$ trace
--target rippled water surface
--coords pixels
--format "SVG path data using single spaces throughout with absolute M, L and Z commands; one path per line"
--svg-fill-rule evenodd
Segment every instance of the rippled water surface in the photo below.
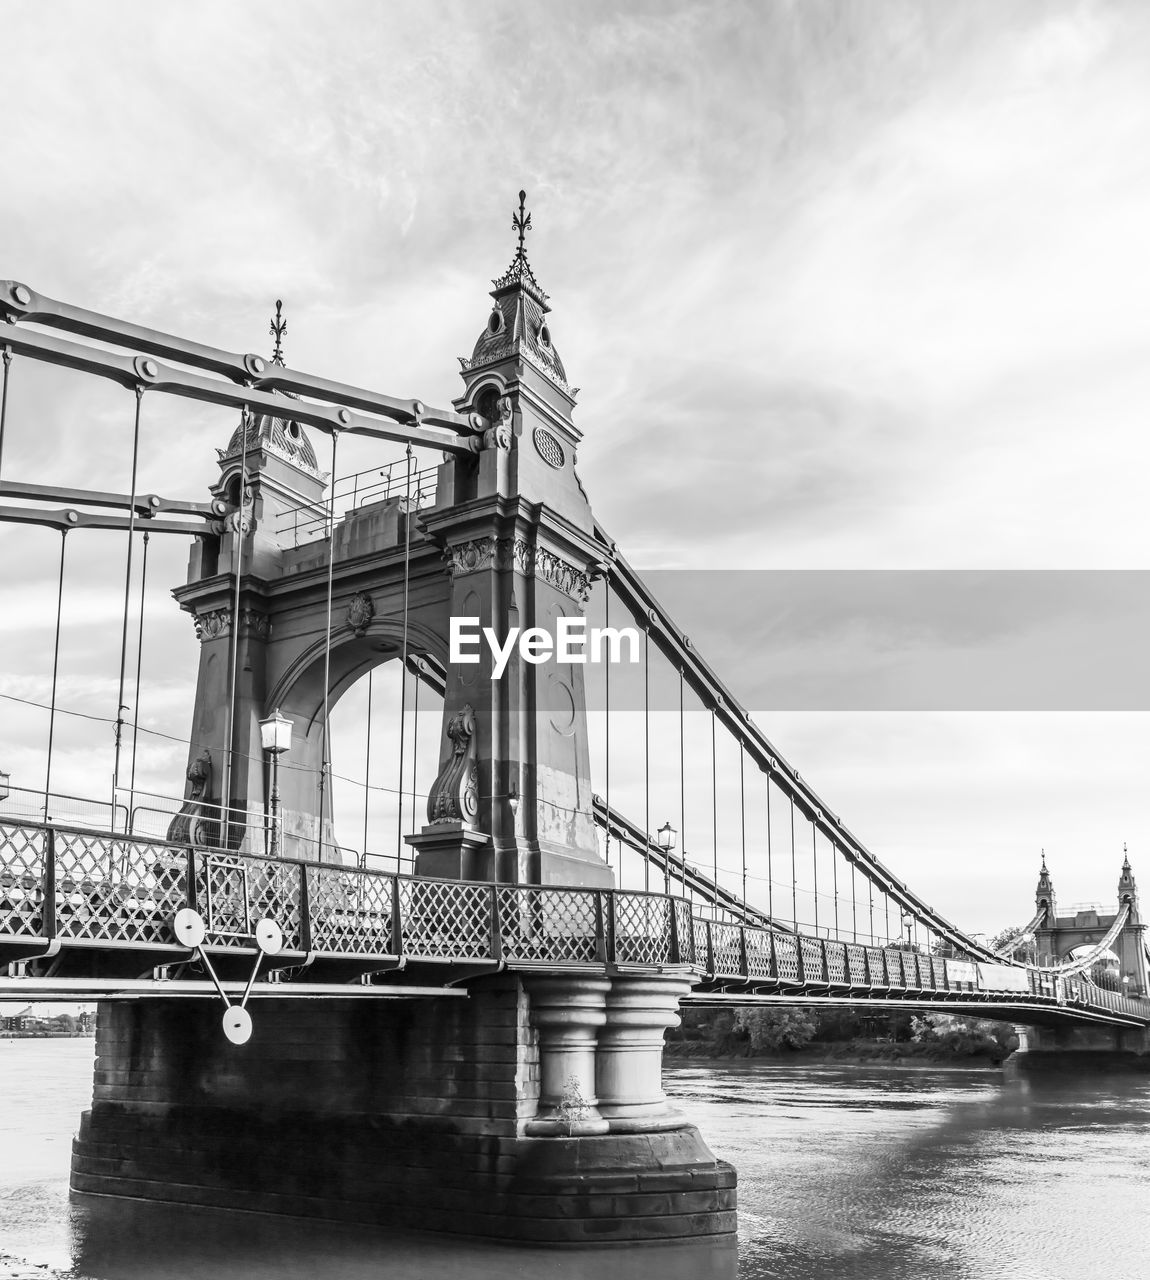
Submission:
M 716 1152 L 739 1170 L 739 1248 L 702 1246 L 547 1252 L 243 1214 L 68 1196 L 67 1175 L 71 1136 L 90 1095 L 91 1039 L 0 1041 L 0 1251 L 99 1280 L 445 1280 L 449 1277 L 672 1280 L 739 1276 L 746 1280 L 1131 1280 L 1150 1275 L 1150 1077 L 1125 1075 L 1009 1080 L 998 1072 L 706 1063 L 671 1067 L 667 1087 Z

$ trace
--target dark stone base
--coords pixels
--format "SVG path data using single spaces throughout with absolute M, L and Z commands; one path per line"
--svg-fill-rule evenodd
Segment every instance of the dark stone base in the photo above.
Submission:
M 218 1005 L 210 1001 L 146 1000 L 99 1006 L 94 1097 L 73 1147 L 71 1188 L 80 1192 L 555 1245 L 716 1238 L 735 1232 L 735 1171 L 714 1158 L 694 1126 L 647 1134 L 530 1138 L 518 1136 L 534 1112 L 539 1064 L 522 984 L 507 975 L 477 983 L 465 1001 L 266 1001 L 257 1008 L 252 1040 L 234 1047 L 220 1034 Z
M 271 1125 L 234 1112 L 147 1115 L 105 1104 L 85 1113 L 73 1148 L 71 1184 L 73 1191 L 557 1245 L 672 1240 L 731 1234 L 736 1230 L 736 1171 L 713 1158 L 694 1126 L 659 1134 L 580 1138 L 512 1139 L 469 1137 L 432 1125 L 394 1124 L 376 1117 L 343 1118 L 336 1125 L 311 1115 L 280 1116 Z M 285 1134 L 293 1154 L 307 1152 L 306 1159 L 284 1160 Z
M 1012 1054 L 1003 1065 L 1009 1073 L 1021 1075 L 1081 1075 L 1105 1073 L 1135 1073 L 1150 1074 L 1150 1055 L 1127 1050 L 1105 1049 L 1066 1049 L 1038 1050 Z

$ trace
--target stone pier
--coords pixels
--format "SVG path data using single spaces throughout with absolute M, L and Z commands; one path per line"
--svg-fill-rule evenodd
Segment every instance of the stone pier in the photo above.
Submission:
M 253 1004 L 254 1034 L 245 1046 L 232 1045 L 221 1033 L 219 1004 L 203 1000 L 144 1000 L 100 1005 L 93 1100 L 73 1149 L 73 1190 L 553 1244 L 662 1240 L 728 1235 L 735 1230 L 735 1173 L 668 1104 L 661 1087 L 662 1032 L 677 1020 L 676 1006 L 691 980 L 679 972 L 641 976 L 597 974 L 491 977 L 473 982 L 465 999 L 261 999 Z
M 1019 1039 L 1019 1046 L 1006 1062 L 1013 1072 L 1038 1073 L 1045 1071 L 1061 1071 L 1138 1070 L 1150 1073 L 1150 1030 L 1087 1024 L 1079 1026 L 1040 1026 L 1017 1024 L 1013 1027 Z

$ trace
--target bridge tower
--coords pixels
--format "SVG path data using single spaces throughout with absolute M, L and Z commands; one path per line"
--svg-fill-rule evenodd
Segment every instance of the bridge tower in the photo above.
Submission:
M 476 459 L 448 461 L 440 471 L 440 499 L 421 523 L 450 566 L 450 616 L 493 629 L 502 639 L 517 629 L 540 628 L 554 638 L 559 618 L 581 616 L 606 550 L 595 538 L 592 511 L 574 468 L 582 434 L 572 420 L 575 397 L 551 334 L 548 300 L 528 261 L 523 238 L 531 223 L 520 191 L 518 247 L 507 271 L 494 282 L 491 310 L 469 358 L 460 358 L 464 390 L 454 407 L 488 425 L 476 442 Z M 448 664 L 444 711 L 445 740 L 451 725 L 474 724 L 473 754 L 478 785 L 473 814 L 464 812 L 458 797 L 446 794 L 444 774 L 431 792 L 428 825 L 409 841 L 418 852 L 417 871 L 432 875 L 537 883 L 610 887 L 614 878 L 599 856 L 593 823 L 585 689 L 581 665 L 524 662 L 516 649 L 502 678 L 494 678 L 492 657 L 484 651 L 477 665 Z
M 189 804 L 227 802 L 237 814 L 261 814 L 268 806 L 258 722 L 278 708 L 295 724 L 290 771 L 281 774 L 283 854 L 340 861 L 331 818 L 330 751 L 324 728 L 331 708 L 353 683 L 383 661 L 427 656 L 446 674 L 441 769 L 429 798 L 427 824 L 409 839 L 419 875 L 610 888 L 614 878 L 599 854 L 593 821 L 584 679 L 579 664 L 525 662 L 516 650 L 499 678 L 489 647 L 480 645 L 476 663 L 449 663 L 451 619 L 467 619 L 503 639 L 517 629 L 541 628 L 554 638 L 559 618 L 581 616 L 605 552 L 574 466 L 581 433 L 572 420 L 575 395 L 551 336 L 548 301 L 527 259 L 523 234 L 530 225 L 521 194 L 518 249 L 491 294 L 492 307 L 470 357 L 461 360 L 464 391 L 455 406 L 475 424 L 469 455 L 449 457 L 438 469 L 435 504 L 420 514 L 405 494 L 355 508 L 337 522 L 327 543 L 326 474 L 303 427 L 268 414 L 241 422 L 219 459 L 220 477 L 212 492 L 228 505 L 224 534 L 198 540 L 178 602 L 194 616 L 201 653 L 189 757 Z M 227 844 L 253 848 L 253 828 L 236 822 Z M 282 322 L 277 309 L 275 362 L 282 363 Z
M 1132 996 L 1150 994 L 1150 975 L 1148 967 L 1146 926 L 1141 917 L 1138 890 L 1126 849 L 1117 887 L 1117 909 L 1110 914 L 1090 905 L 1077 908 L 1073 913 L 1059 914 L 1053 885 L 1044 855 L 1036 892 L 1036 908 L 1045 910 L 1045 917 L 1035 931 L 1039 962 L 1057 964 L 1067 959 L 1075 948 L 1099 943 L 1108 935 L 1123 908 L 1128 908 L 1127 918 L 1111 945 L 1119 960 L 1119 974 L 1123 991 Z
M 547 933 L 584 929 L 577 914 L 614 883 L 594 836 L 584 684 L 580 664 L 531 664 L 514 653 L 501 677 L 486 646 L 475 663 L 451 662 L 451 619 L 471 618 L 504 641 L 514 627 L 556 633 L 560 619 L 580 615 L 609 549 L 596 537 L 591 508 L 574 469 L 581 435 L 571 418 L 576 398 L 550 333 L 549 305 L 524 252 L 529 218 L 520 192 L 517 252 L 491 293 L 492 307 L 470 357 L 461 361 L 464 390 L 455 405 L 474 430 L 437 470 L 435 505 L 420 512 L 406 491 L 333 518 L 320 461 L 303 431 L 269 414 L 242 423 L 221 457 L 217 493 L 229 507 L 222 534 L 203 537 L 175 599 L 194 617 L 202 644 L 189 766 L 190 795 L 173 834 L 195 844 L 190 828 L 223 796 L 236 811 L 260 811 L 266 802 L 257 723 L 278 707 L 294 723 L 293 770 L 282 780 L 285 858 L 342 862 L 331 820 L 325 717 L 343 692 L 380 662 L 422 656 L 443 676 L 443 753 L 422 829 L 411 835 L 416 877 L 394 877 L 387 901 L 364 909 L 332 867 L 292 867 L 308 883 L 332 885 L 331 910 L 380 941 L 414 917 L 436 934 L 435 987 L 421 987 L 399 946 L 357 954 L 352 983 L 310 1001 L 282 992 L 261 1006 L 250 1041 L 236 1046 L 220 1036 L 216 1006 L 151 998 L 100 1005 L 95 1093 L 73 1153 L 74 1189 L 554 1242 L 726 1237 L 735 1229 L 735 1174 L 669 1104 L 660 1083 L 664 1031 L 678 1022 L 677 1006 L 700 976 L 671 949 L 651 962 L 610 963 L 604 946 L 575 963 L 551 964 Z M 539 948 L 523 971 L 466 950 L 478 903 L 492 905 L 480 955 L 500 954 L 505 922 Z M 613 938 L 629 935 L 628 912 L 647 913 L 651 898 L 614 894 L 607 909 Z M 229 847 L 262 854 L 238 822 L 226 833 Z M 562 902 L 547 921 L 541 897 Z M 576 886 L 558 894 L 534 886 Z

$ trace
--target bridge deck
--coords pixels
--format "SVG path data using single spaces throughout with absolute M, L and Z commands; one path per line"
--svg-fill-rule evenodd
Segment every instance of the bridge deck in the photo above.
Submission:
M 905 948 L 871 946 L 704 918 L 683 898 L 657 893 L 436 880 L 313 862 L 280 860 L 49 824 L 0 822 L 0 970 L 0 990 L 33 998 L 103 998 L 158 993 L 202 995 L 211 990 L 171 928 L 176 910 L 191 905 L 206 921 L 205 949 L 224 984 L 245 982 L 259 953 L 253 936 L 257 920 L 270 917 L 283 931 L 284 950 L 267 961 L 252 995 L 427 995 L 478 974 L 504 968 L 522 971 L 685 966 L 701 976 L 695 997 L 798 1002 L 870 1001 L 1005 1016 L 1087 1020 L 1134 1026 L 1150 1025 L 1150 1004 L 1098 987 L 1081 977 L 1064 978 L 1016 966 L 963 963 Z

